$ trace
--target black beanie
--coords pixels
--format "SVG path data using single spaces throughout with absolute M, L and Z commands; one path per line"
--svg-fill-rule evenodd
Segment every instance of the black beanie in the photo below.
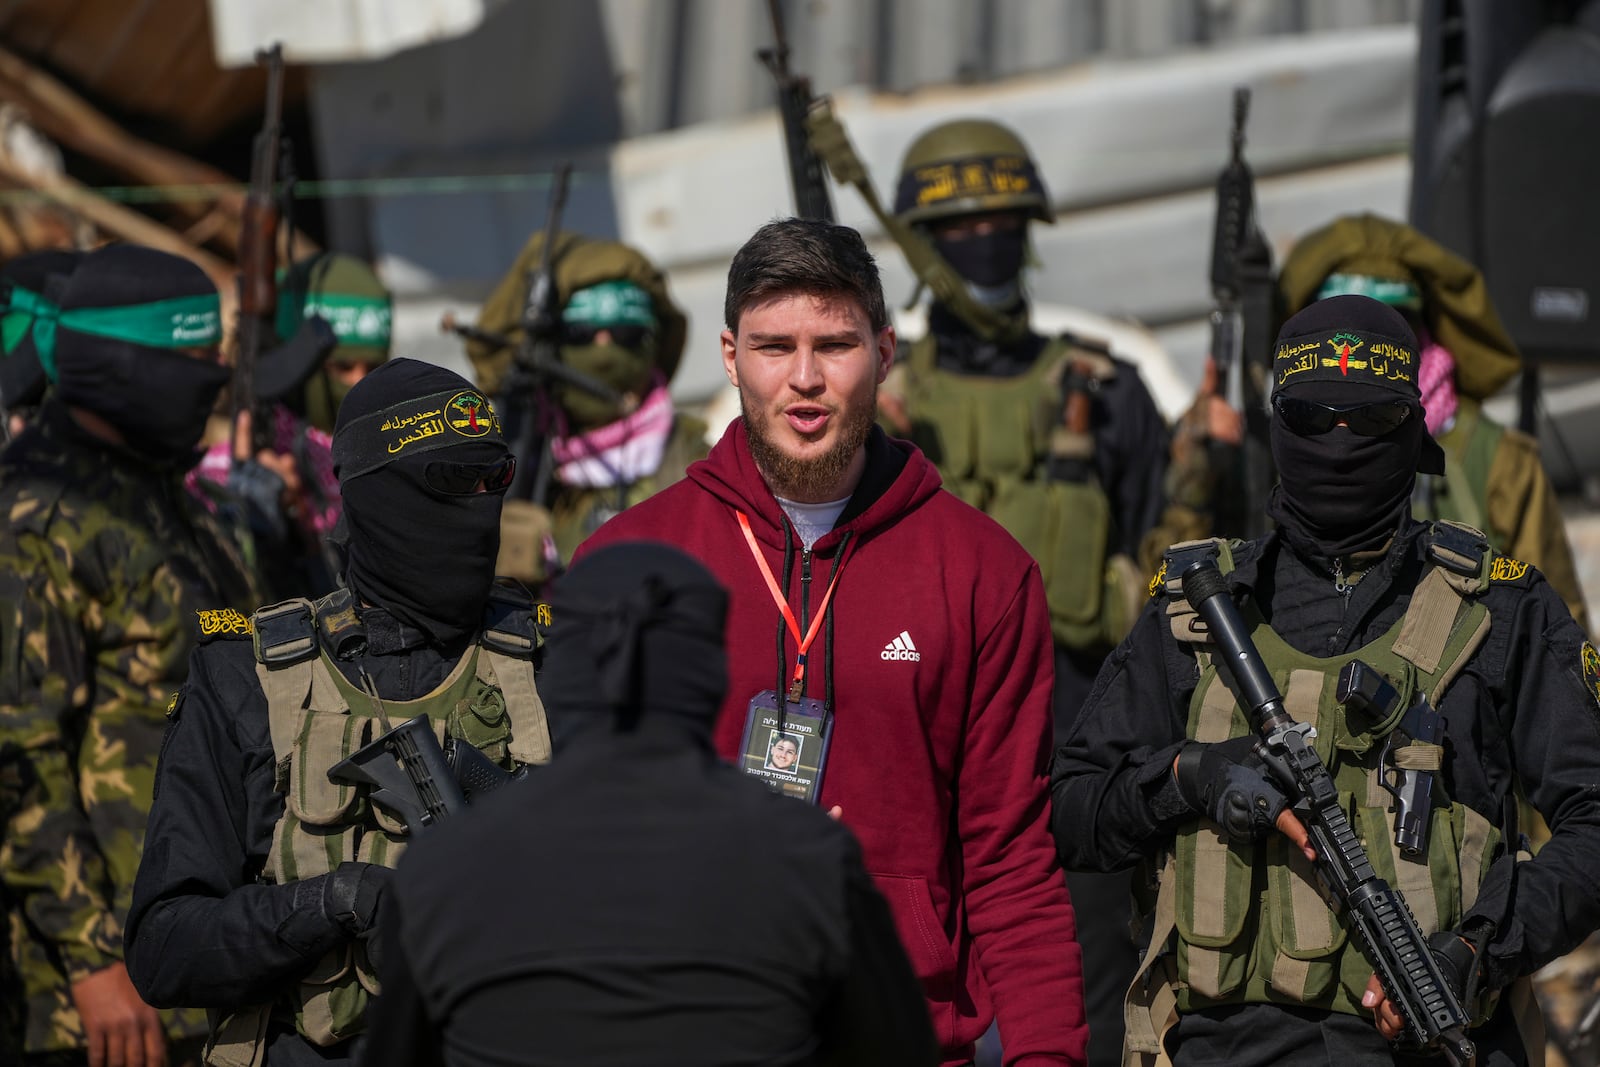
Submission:
M 728 599 L 726 590 L 702 564 L 675 548 L 649 541 L 613 544 L 583 558 L 556 582 L 552 596 L 552 622 L 539 686 L 556 734 L 568 734 L 585 723 L 609 722 L 628 730 L 643 716 L 670 715 L 689 720 L 709 734 L 727 689 L 727 663 L 724 641 Z
M 54 365 L 55 396 L 63 404 L 81 407 L 100 415 L 120 431 L 130 449 L 146 458 L 191 463 L 216 399 L 229 379 L 229 369 L 179 350 L 184 347 L 214 348 L 221 332 L 217 290 L 207 274 L 190 260 L 155 249 L 131 244 L 115 244 L 87 253 L 61 286 L 58 304 L 61 317 L 55 333 L 52 358 L 41 339 L 40 356 L 48 371 Z M 168 302 L 191 306 L 159 311 L 160 343 L 140 343 L 75 325 L 70 312 L 133 308 Z
M 435 468 L 498 464 L 510 455 L 491 404 L 467 380 L 444 368 L 411 359 L 394 359 L 380 365 L 353 387 L 339 413 L 333 444 L 333 456 L 345 506 L 344 519 L 348 534 L 346 582 L 363 603 L 380 606 L 426 633 L 436 645 L 451 646 L 478 629 L 494 576 L 503 492 L 449 492 L 432 476 Z
M 1394 399 L 1397 395 L 1422 407 L 1418 377 L 1419 347 L 1411 327 L 1393 307 L 1370 297 L 1348 294 L 1316 301 L 1286 321 L 1278 334 L 1273 363 L 1274 392 L 1331 405 L 1349 405 Z M 1442 474 L 1445 466 L 1442 448 L 1424 433 L 1416 469 L 1424 473 Z

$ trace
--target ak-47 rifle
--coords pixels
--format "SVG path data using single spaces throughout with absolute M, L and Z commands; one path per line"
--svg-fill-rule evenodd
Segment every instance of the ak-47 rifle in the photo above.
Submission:
M 792 71 L 788 64 L 790 51 L 782 15 L 780 0 L 768 0 L 768 8 L 774 31 L 775 47 L 757 50 L 757 57 L 770 71 L 777 85 L 778 105 L 782 121 L 796 213 L 798 217 L 833 222 L 835 217 L 822 163 L 811 145 L 806 128 L 806 116 L 814 100 L 809 79 Z
M 1185 598 L 1204 621 L 1219 652 L 1215 659 L 1231 677 L 1241 706 L 1261 737 L 1255 748 L 1291 802 L 1293 812 L 1305 828 L 1315 855 L 1314 868 L 1327 896 L 1381 982 L 1386 995 L 1404 1017 L 1407 1037 L 1419 1047 L 1438 1049 L 1453 1067 L 1468 1067 L 1475 1062 L 1475 1045 L 1466 1035 L 1469 1018 L 1402 895 L 1375 872 L 1345 810 L 1332 777 L 1311 743 L 1317 734 L 1311 724 L 1296 722 L 1288 713 L 1271 674 L 1260 655 L 1214 559 L 1201 559 L 1186 567 L 1180 578 Z
M 1229 161 L 1217 179 L 1216 216 L 1209 277 L 1213 294 L 1211 353 L 1226 401 L 1244 416 L 1244 437 L 1235 462 L 1222 464 L 1226 472 L 1217 496 L 1220 505 L 1231 500 L 1237 509 L 1218 507 L 1219 532 L 1255 537 L 1266 533 L 1266 499 L 1272 484 L 1267 403 L 1273 324 L 1273 273 L 1271 249 L 1257 222 L 1253 175 L 1244 158 L 1245 131 L 1251 94 L 1246 86 L 1234 91 Z
M 503 404 L 517 430 L 512 447 L 518 464 L 507 498 L 543 503 L 553 472 L 549 427 L 540 416 L 549 405 L 540 402 L 552 382 L 567 384 L 614 404 L 620 416 L 629 410 L 622 394 L 559 361 L 561 310 L 553 270 L 554 256 L 571 173 L 571 163 L 563 163 L 556 173 L 551 188 L 537 270 L 530 274 L 518 341 L 505 334 L 458 322 L 452 313 L 441 318 L 441 328 L 462 338 L 513 351 L 511 371 L 502 390 Z
M 256 403 L 255 383 L 259 358 L 275 339 L 274 329 L 277 309 L 276 263 L 279 210 L 275 193 L 279 170 L 279 155 L 283 137 L 282 122 L 283 66 L 281 43 L 256 53 L 256 63 L 268 66 L 268 83 L 264 124 L 253 140 L 250 182 L 242 214 L 238 282 L 239 305 L 232 393 L 232 421 L 236 435 L 242 418 L 249 412 L 256 435 L 263 429 L 254 418 Z M 235 463 L 251 458 L 253 447 L 248 456 L 235 455 Z

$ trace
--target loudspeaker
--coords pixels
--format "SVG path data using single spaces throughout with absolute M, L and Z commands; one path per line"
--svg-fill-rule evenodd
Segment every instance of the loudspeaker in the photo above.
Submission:
M 1427 0 L 1421 24 L 1411 223 L 1480 266 L 1505 327 L 1526 356 L 1545 362 L 1600 361 L 1600 207 L 1600 1 L 1583 5 L 1489 0 Z

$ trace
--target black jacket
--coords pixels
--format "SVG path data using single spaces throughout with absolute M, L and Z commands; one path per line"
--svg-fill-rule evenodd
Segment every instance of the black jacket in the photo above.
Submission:
M 219 639 L 195 649 L 188 679 L 172 712 L 156 776 L 155 795 L 126 934 L 128 972 L 142 997 L 154 1005 L 236 1009 L 277 1000 L 328 951 L 350 937 L 321 910 L 322 877 L 276 886 L 259 881 L 285 801 L 274 789 L 275 764 L 265 697 L 258 683 L 252 645 L 247 635 L 240 639 Z M 463 651 L 432 648 L 422 633 L 374 607 L 362 610 L 369 645 L 359 660 L 335 662 L 354 682 L 358 665 L 366 668 L 381 696 L 395 701 L 420 698 L 441 684 Z M 360 1040 L 321 1050 L 295 1034 L 292 1019 L 279 1012 L 269 1028 L 267 1066 L 352 1063 Z
M 371 1013 L 366 1061 L 376 1067 L 510 1065 L 936 1063 L 939 1057 L 921 991 L 849 831 L 813 807 L 773 794 L 716 759 L 705 725 L 667 714 L 647 714 L 630 733 L 592 724 L 564 741 L 554 761 L 522 783 L 502 790 L 460 823 L 442 827 L 409 848 L 385 904 L 382 995 Z
M 1534 860 L 1514 867 L 1510 915 L 1493 915 L 1505 897 L 1486 892 L 1465 919 L 1493 918 L 1498 926 L 1484 957 L 1489 983 L 1499 987 L 1569 951 L 1600 924 L 1600 790 L 1595 786 L 1600 760 L 1600 682 L 1583 664 L 1594 656 L 1581 630 L 1539 573 L 1531 567 L 1512 580 L 1493 580 L 1480 601 L 1490 610 L 1490 634 L 1443 697 L 1439 709 L 1445 720 L 1444 791 L 1500 826 L 1516 782 L 1549 824 L 1553 835 Z M 1169 768 L 1184 738 L 1189 702 L 1200 674 L 1193 650 L 1173 637 L 1165 617 L 1166 595 L 1158 591 L 1125 642 L 1110 656 L 1069 739 L 1057 751 L 1052 769 L 1053 829 L 1065 865 L 1116 871 L 1153 855 L 1172 840 L 1176 827 L 1195 816 L 1177 796 Z M 1386 632 L 1403 615 L 1424 569 L 1428 526 L 1407 520 L 1386 556 L 1344 598 L 1334 590 L 1330 571 L 1297 555 L 1276 534 L 1234 552 L 1236 568 L 1228 578 L 1237 599 L 1253 598 L 1275 631 L 1298 651 L 1327 657 L 1354 650 Z

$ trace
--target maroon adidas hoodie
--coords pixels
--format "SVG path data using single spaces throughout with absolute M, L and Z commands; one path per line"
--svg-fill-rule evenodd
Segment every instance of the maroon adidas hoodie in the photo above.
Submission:
M 782 583 L 787 532 L 792 559 L 787 599 L 805 631 L 838 562 L 843 562 L 830 614 L 809 655 L 807 695 L 824 698 L 832 665 L 835 728 L 821 793 L 823 808 L 839 805 L 895 918 L 907 954 L 922 981 L 947 1065 L 971 1060 L 974 1043 L 998 1013 L 1006 1064 L 1081 1064 L 1087 1037 L 1074 917 L 1048 830 L 1047 765 L 1052 675 L 1051 637 L 1041 578 L 1031 558 L 998 524 L 942 489 L 935 467 L 915 447 L 873 431 L 866 474 L 841 522 L 807 554 L 753 463 L 742 421 L 735 422 L 705 460 L 690 466 L 687 478 L 607 522 L 579 552 L 630 539 L 667 541 L 698 557 L 729 588 L 729 692 L 715 731 L 716 748 L 728 760 L 738 757 L 750 697 L 776 685 L 779 612 L 736 518 L 744 510 L 774 576 Z M 786 662 L 792 671 L 796 642 L 785 636 Z

